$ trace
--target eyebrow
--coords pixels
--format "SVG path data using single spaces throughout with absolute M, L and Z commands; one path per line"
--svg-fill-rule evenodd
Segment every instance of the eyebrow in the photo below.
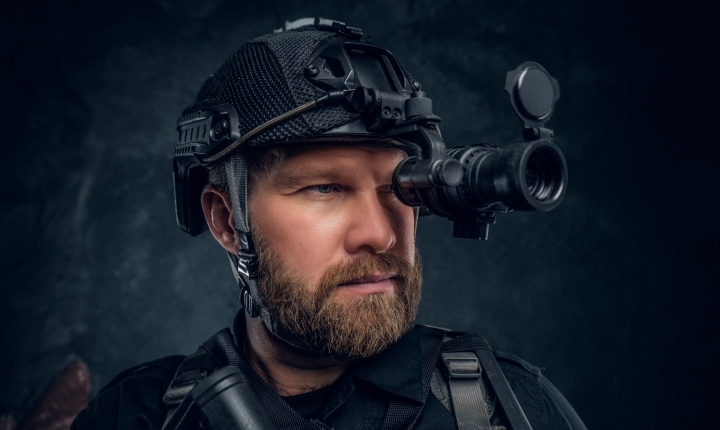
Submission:
M 327 180 L 340 177 L 347 175 L 347 170 L 329 166 L 324 166 L 319 168 L 312 167 L 301 169 L 293 169 L 288 172 L 277 172 L 276 176 L 273 178 L 272 182 L 281 187 L 289 187 L 301 185 L 310 182 L 321 180 Z
M 323 165 L 318 167 L 314 166 L 292 169 L 286 172 L 278 171 L 270 181 L 277 187 L 284 188 L 294 188 L 303 186 L 308 184 L 319 183 L 330 183 L 335 182 L 343 178 L 348 178 L 348 175 L 353 175 L 347 171 L 349 170 L 334 166 Z M 388 184 L 392 182 L 391 176 L 387 182 Z M 383 184 L 380 187 L 387 185 Z

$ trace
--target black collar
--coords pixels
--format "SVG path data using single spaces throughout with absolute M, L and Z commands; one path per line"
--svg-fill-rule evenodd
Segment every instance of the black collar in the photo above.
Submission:
M 421 403 L 423 402 L 422 372 L 422 357 L 419 337 L 415 330 L 410 330 L 401 337 L 398 341 L 376 356 L 353 364 L 348 371 L 349 375 L 370 383 L 378 388 L 396 396 L 400 396 Z M 242 351 L 242 344 L 246 332 L 245 321 L 245 310 L 241 309 L 236 316 L 234 324 L 235 339 L 237 343 L 238 351 Z
M 351 368 L 350 372 L 353 376 L 364 380 L 389 393 L 416 401 L 420 403 L 424 402 L 422 386 L 422 357 L 420 343 L 416 330 L 410 330 L 401 337 L 398 341 L 376 356 L 360 362 Z

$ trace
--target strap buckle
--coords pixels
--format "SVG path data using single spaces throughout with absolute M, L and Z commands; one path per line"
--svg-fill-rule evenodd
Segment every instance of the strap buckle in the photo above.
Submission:
M 243 306 L 247 311 L 252 318 L 255 318 L 261 315 L 249 291 L 246 287 L 242 287 L 240 294 L 240 300 Z
M 482 368 L 476 354 L 472 352 L 444 352 L 440 354 L 443 364 L 443 369 L 445 373 L 449 378 L 462 379 L 476 379 L 482 377 Z

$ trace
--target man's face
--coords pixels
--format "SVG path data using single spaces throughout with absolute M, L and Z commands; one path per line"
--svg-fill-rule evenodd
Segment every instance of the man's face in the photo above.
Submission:
M 260 260 L 259 290 L 265 305 L 285 330 L 312 347 L 344 359 L 360 358 L 379 352 L 408 329 L 414 318 L 420 293 L 420 270 L 414 240 L 414 211 L 397 200 L 389 187 L 395 167 L 406 155 L 400 150 L 357 145 L 332 146 L 328 145 L 293 150 L 267 174 L 254 177 L 249 196 L 249 212 Z

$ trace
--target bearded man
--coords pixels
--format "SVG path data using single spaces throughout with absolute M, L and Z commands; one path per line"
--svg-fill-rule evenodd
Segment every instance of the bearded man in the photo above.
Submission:
M 178 222 L 192 236 L 207 228 L 228 255 L 241 290 L 242 307 L 232 327 L 216 334 L 188 357 L 168 357 L 127 370 L 106 386 L 74 423 L 73 429 L 188 428 L 213 427 L 205 411 L 190 406 L 196 388 L 224 369 L 239 369 L 254 399 L 276 429 L 395 429 L 406 428 L 429 429 L 585 429 L 573 409 L 537 368 L 513 356 L 492 351 L 482 337 L 423 326 L 412 328 L 421 294 L 421 265 L 414 238 L 419 209 L 409 206 L 393 180 L 397 167 L 423 150 L 423 140 L 441 139 L 431 105 L 418 84 L 388 51 L 363 41 L 361 30 L 333 21 L 311 18 L 246 43 L 205 84 L 178 122 L 179 142 L 173 154 Z M 432 166 L 433 183 L 457 185 L 458 164 L 443 158 Z

